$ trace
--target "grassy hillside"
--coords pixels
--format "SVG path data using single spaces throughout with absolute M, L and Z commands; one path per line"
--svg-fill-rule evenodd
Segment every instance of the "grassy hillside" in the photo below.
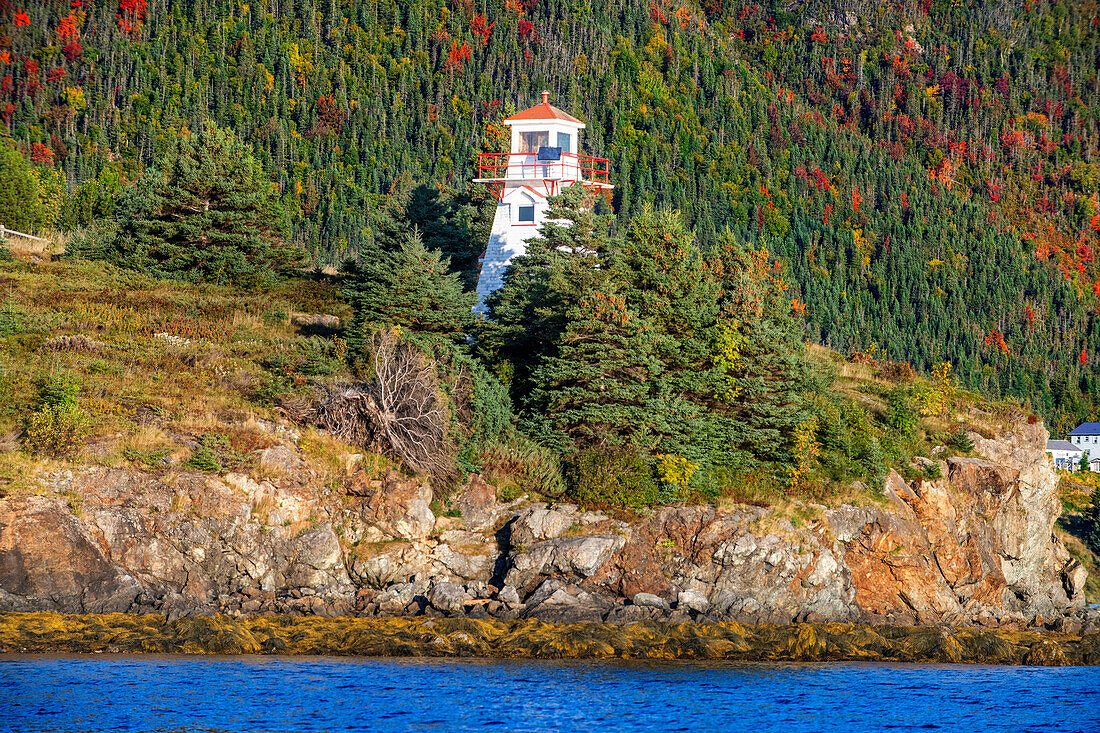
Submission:
M 338 330 L 298 314 L 329 314 L 346 321 L 350 315 L 335 277 L 297 277 L 265 292 L 158 280 L 102 263 L 52 261 L 34 253 L 21 252 L 0 264 L 0 490 L 36 491 L 35 477 L 49 471 L 85 465 L 131 466 L 164 474 L 187 471 L 259 473 L 254 451 L 291 439 L 314 466 L 318 489 L 346 475 L 348 455 L 367 453 L 367 465 L 380 469 L 397 461 L 340 442 L 304 423 L 295 424 L 320 398 L 327 386 L 357 379 L 346 363 L 346 347 Z M 802 478 L 793 483 L 781 465 L 758 465 L 744 473 L 731 473 L 711 492 L 682 499 L 786 506 L 792 499 L 828 503 L 878 501 L 881 478 L 891 466 L 909 477 L 939 475 L 937 460 L 967 450 L 955 438 L 962 428 L 992 435 L 1019 409 L 1009 404 L 994 404 L 952 388 L 943 412 L 923 418 L 917 409 L 933 385 L 900 364 L 878 363 L 864 354 L 859 364 L 818 346 L 808 354 L 817 375 L 811 398 L 826 417 L 807 441 L 797 463 Z M 535 490 L 514 437 L 504 437 L 473 460 L 508 497 Z M 858 446 L 870 438 L 881 447 L 879 473 L 868 477 L 857 463 Z M 40 417 L 59 405 L 69 405 L 71 422 L 42 424 Z

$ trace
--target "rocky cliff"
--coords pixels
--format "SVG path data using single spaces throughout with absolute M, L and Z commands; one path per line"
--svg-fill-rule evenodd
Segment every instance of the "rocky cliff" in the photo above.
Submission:
M 1060 509 L 1056 475 L 1046 457 L 1043 426 L 1021 424 L 993 441 L 973 433 L 976 457 L 940 461 L 941 479 L 908 481 L 892 472 L 879 506 L 797 506 L 796 517 L 760 507 L 668 506 L 630 523 L 565 504 L 497 501 L 494 489 L 475 476 L 453 500 L 451 516 L 434 516 L 431 488 L 392 472 L 382 480 L 352 470 L 343 484 L 320 487 L 290 441 L 256 455 L 257 475 L 156 474 L 124 469 L 95 468 L 40 476 L 41 491 L 0 497 L 0 611 L 159 612 L 174 616 L 221 612 L 383 616 L 394 615 L 532 617 L 550 621 L 715 619 L 748 622 L 839 621 L 897 625 L 932 624 L 1014 626 L 1048 623 L 1080 627 L 1085 572 L 1052 534 Z

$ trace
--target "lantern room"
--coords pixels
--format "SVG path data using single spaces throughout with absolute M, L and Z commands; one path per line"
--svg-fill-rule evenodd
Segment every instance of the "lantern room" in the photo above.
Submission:
M 526 184 L 538 189 L 545 195 L 556 195 L 562 186 L 578 182 L 587 187 L 609 188 L 609 160 L 580 154 L 580 135 L 586 124 L 549 103 L 549 91 L 542 91 L 542 103 L 506 118 L 502 123 L 511 129 L 510 153 L 484 153 L 479 156 L 479 177 L 473 180 L 489 185 L 499 200 L 504 197 L 509 186 Z

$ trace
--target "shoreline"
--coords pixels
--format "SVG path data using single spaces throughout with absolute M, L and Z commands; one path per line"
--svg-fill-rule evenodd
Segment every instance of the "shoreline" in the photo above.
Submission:
M 196 616 L 170 620 L 155 614 L 102 614 L 70 615 L 40 612 L 0 614 L 0 654 L 66 654 L 113 653 L 362 657 L 433 657 L 511 659 L 703 660 L 749 662 L 844 662 L 848 661 L 1056 666 L 1100 666 L 1100 633 L 1074 634 L 1054 631 L 953 628 L 938 626 L 907 627 L 828 623 L 753 626 L 735 623 L 673 623 L 649 621 L 618 625 L 603 623 L 556 624 L 534 620 L 505 621 L 465 619 L 256 616 L 250 617 Z

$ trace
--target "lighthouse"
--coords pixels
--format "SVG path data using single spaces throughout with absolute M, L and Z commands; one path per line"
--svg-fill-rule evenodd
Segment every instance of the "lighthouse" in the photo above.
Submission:
M 542 91 L 542 103 L 507 118 L 503 122 L 511 131 L 510 153 L 484 153 L 479 156 L 479 177 L 473 181 L 488 185 L 498 202 L 489 241 L 481 260 L 475 312 L 484 313 L 486 298 L 502 285 L 505 272 L 511 260 L 525 253 L 527 241 L 536 236 L 548 210 L 547 197 L 555 195 L 565 187 L 577 184 L 596 190 L 611 189 L 608 160 L 580 154 L 580 135 L 586 124 L 549 103 L 549 91 Z

